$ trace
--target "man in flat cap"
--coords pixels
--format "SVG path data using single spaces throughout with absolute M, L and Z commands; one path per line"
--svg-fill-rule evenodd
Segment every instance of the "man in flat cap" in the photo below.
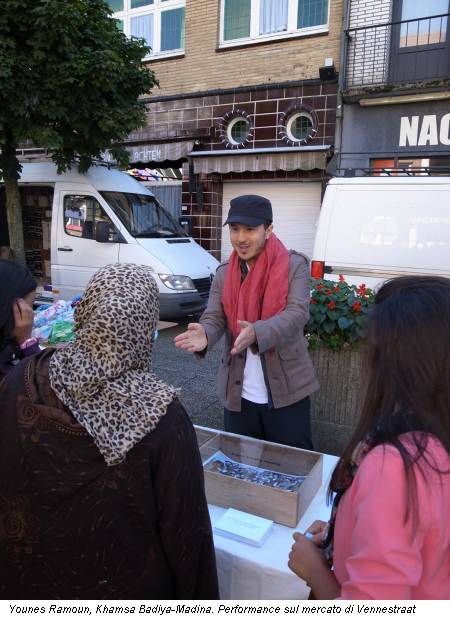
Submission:
M 204 356 L 225 333 L 225 347 L 218 374 L 218 395 L 225 408 L 224 423 L 226 431 L 312 450 L 310 419 L 310 394 L 318 388 L 303 331 L 309 316 L 310 287 L 309 260 L 305 255 L 287 249 L 273 232 L 271 202 L 265 198 L 257 195 L 244 195 L 231 200 L 229 214 L 225 224 L 229 226 L 230 238 L 233 250 L 229 261 L 219 266 L 212 284 L 208 305 L 199 322 L 188 324 L 188 330 L 174 338 L 178 348 Z

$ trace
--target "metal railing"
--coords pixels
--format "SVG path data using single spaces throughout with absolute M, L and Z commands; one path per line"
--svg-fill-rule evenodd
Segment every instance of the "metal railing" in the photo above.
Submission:
M 423 62 L 425 55 L 446 45 L 449 13 L 425 17 L 346 29 L 346 64 L 345 89 L 380 86 L 409 82 L 428 81 L 450 77 L 450 72 L 447 64 L 447 75 L 442 76 L 442 68 L 432 61 L 425 65 Z M 395 64 L 402 54 L 404 59 L 408 53 L 408 69 L 404 76 L 393 70 Z
M 450 177 L 450 165 L 434 165 L 432 166 L 392 167 L 385 167 L 337 168 L 335 175 L 343 177 L 368 176 L 382 176 L 401 177 L 407 176 L 411 177 L 422 176 L 441 176 Z

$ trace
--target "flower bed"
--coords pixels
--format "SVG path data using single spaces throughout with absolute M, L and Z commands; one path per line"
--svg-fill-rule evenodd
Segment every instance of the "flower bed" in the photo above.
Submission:
M 368 313 L 373 303 L 374 296 L 373 291 L 362 284 L 358 287 L 347 283 L 341 274 L 338 282 L 313 278 L 310 303 L 310 319 L 306 327 L 306 333 L 311 349 L 315 349 L 322 346 L 335 350 L 340 350 L 347 346 L 352 346 L 362 339 L 364 335 L 364 328 Z

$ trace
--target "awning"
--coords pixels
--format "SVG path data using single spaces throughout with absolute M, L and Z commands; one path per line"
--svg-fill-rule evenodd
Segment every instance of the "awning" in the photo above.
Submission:
M 126 146 L 126 148 L 130 153 L 130 163 L 144 163 L 170 161 L 177 161 L 188 156 L 192 150 L 194 143 L 193 141 L 180 141 L 176 142 L 145 144 L 133 146 Z
M 306 171 L 316 169 L 326 170 L 328 146 L 322 146 L 302 149 L 263 149 L 226 151 L 196 152 L 191 153 L 194 165 L 194 173 L 201 173 L 205 174 L 214 173 L 226 174 L 232 172 L 251 172 L 283 170 L 288 171 L 301 170 Z

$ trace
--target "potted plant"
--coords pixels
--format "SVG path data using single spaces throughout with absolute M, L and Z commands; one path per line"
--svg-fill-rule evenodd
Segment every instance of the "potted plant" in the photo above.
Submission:
M 306 336 L 309 341 L 311 355 L 321 389 L 312 396 L 312 423 L 314 443 L 317 450 L 336 454 L 340 454 L 355 425 L 359 410 L 358 401 L 362 364 L 361 340 L 363 339 L 365 323 L 374 299 L 373 291 L 363 284 L 357 287 L 346 282 L 341 274 L 338 282 L 313 278 L 310 303 L 310 319 L 306 328 Z

